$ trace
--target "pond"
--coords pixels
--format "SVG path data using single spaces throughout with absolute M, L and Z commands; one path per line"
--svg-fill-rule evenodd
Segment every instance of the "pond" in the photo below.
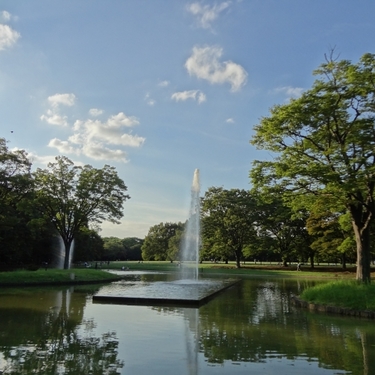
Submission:
M 93 303 L 92 295 L 108 291 L 108 285 L 98 286 L 79 286 L 67 288 L 45 288 L 3 289 L 0 293 L 0 374 L 79 374 L 184 375 L 232 374 L 236 375 L 279 374 L 330 375 L 337 374 L 368 375 L 375 374 L 375 325 L 373 321 L 354 318 L 333 316 L 296 309 L 291 303 L 291 293 L 297 294 L 313 281 L 259 278 L 255 279 L 244 278 L 241 282 L 223 292 L 200 308 L 122 305 Z M 123 287 L 130 289 L 144 283 L 169 281 L 174 276 L 162 274 L 129 274 Z M 115 282 L 112 288 L 120 288 Z

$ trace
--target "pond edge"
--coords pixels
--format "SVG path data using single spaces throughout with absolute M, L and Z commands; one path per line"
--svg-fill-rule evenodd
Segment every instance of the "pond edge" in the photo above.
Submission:
M 329 314 L 334 314 L 344 316 L 348 316 L 362 318 L 371 319 L 375 319 L 375 311 L 371 310 L 358 310 L 342 307 L 311 303 L 312 302 L 305 301 L 299 298 L 299 296 L 292 295 L 291 298 L 293 305 L 299 308 L 304 308 L 314 312 L 321 312 Z

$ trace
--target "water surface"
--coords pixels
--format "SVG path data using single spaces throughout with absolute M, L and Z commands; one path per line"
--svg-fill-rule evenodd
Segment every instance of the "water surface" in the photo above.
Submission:
M 0 294 L 0 370 L 5 374 L 106 374 L 165 375 L 232 374 L 236 375 L 279 374 L 330 375 L 337 374 L 368 375 L 375 374 L 375 326 L 373 321 L 347 317 L 339 317 L 299 310 L 293 307 L 290 302 L 291 293 L 298 293 L 311 282 L 307 281 L 260 279 L 244 279 L 241 283 L 229 289 L 199 309 L 182 308 L 92 304 L 92 295 L 108 289 L 108 285 L 67 288 L 32 288 L 23 290 L 3 289 Z M 174 279 L 170 274 L 139 274 L 129 275 L 127 282 L 135 287 L 140 283 L 165 282 Z

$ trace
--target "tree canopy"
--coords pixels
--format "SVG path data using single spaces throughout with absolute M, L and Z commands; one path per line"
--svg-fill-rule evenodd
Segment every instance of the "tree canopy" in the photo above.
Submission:
M 268 150 L 274 153 L 274 159 L 270 161 L 255 161 L 251 174 L 253 184 L 259 187 L 277 185 L 298 196 L 298 203 L 313 210 L 313 204 L 317 197 L 324 199 L 326 206 L 337 211 L 345 209 L 349 212 L 356 241 L 357 255 L 357 279 L 370 283 L 370 225 L 374 219 L 375 155 L 375 55 L 369 53 L 362 56 L 359 62 L 355 64 L 347 60 L 335 60 L 332 53 L 314 73 L 319 77 L 314 83 L 311 89 L 307 90 L 297 99 L 292 99 L 289 103 L 275 106 L 270 110 L 270 115 L 261 119 L 260 123 L 255 126 L 255 134 L 251 142 L 259 148 Z
M 202 226 L 203 248 L 206 253 L 210 251 L 209 249 L 214 249 L 216 254 L 220 254 L 222 258 L 227 259 L 232 256 L 236 259 L 236 264 L 239 269 L 243 255 L 243 251 L 245 246 L 254 241 L 255 234 L 255 223 L 256 217 L 255 206 L 255 202 L 250 193 L 244 190 L 236 189 L 226 190 L 222 188 L 212 187 L 208 189 L 202 200 L 201 210 L 202 220 Z
M 35 192 L 35 198 L 31 204 L 54 225 L 63 240 L 65 247 L 65 257 L 64 268 L 68 268 L 71 244 L 77 234 L 82 227 L 87 227 L 90 222 L 100 222 L 107 220 L 116 223 L 123 215 L 123 203 L 130 198 L 126 193 L 127 187 L 117 173 L 114 167 L 106 165 L 101 169 L 96 169 L 89 165 L 82 166 L 75 166 L 73 162 L 66 157 L 58 156 L 55 163 L 49 163 L 46 169 L 38 168 L 34 174 Z

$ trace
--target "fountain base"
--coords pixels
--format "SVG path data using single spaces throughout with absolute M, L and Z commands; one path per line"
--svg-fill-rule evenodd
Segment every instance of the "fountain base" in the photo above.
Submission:
M 153 283 L 147 286 L 130 288 L 125 288 L 120 292 L 118 287 L 112 294 L 93 295 L 93 303 L 137 305 L 154 306 L 170 306 L 198 308 L 207 303 L 221 293 L 239 282 L 241 280 L 226 280 L 218 282 L 208 281 L 210 282 L 200 281 L 194 282 L 187 280 L 180 280 L 173 282 Z

